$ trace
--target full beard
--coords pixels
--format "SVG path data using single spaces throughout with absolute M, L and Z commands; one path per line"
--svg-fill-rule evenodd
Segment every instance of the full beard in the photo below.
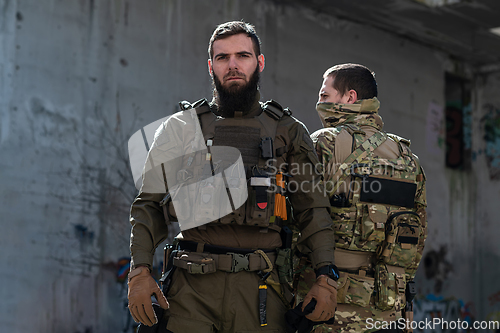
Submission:
M 227 118 L 230 117 L 234 117 L 235 110 L 243 112 L 243 115 L 247 114 L 255 101 L 258 92 L 260 77 L 259 65 L 252 74 L 249 81 L 245 85 L 241 86 L 235 84 L 228 87 L 223 87 L 221 82 L 218 77 L 214 74 L 212 84 L 214 87 L 213 94 L 215 103 L 218 107 L 218 113 L 222 116 Z M 232 75 L 234 73 L 228 73 Z

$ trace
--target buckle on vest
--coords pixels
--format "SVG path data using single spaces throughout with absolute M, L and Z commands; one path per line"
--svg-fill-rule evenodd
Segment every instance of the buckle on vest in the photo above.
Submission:
M 351 173 L 350 171 L 351 176 L 366 178 L 372 174 L 373 174 L 373 170 L 370 165 L 371 164 L 363 163 L 359 163 L 355 164 L 352 164 L 350 170 L 351 168 Z M 357 172 L 355 172 L 355 169 L 361 169 Z
M 235 253 L 227 253 L 227 255 L 231 255 L 232 257 L 231 272 L 238 272 L 244 270 L 248 271 L 249 269 L 249 262 L 248 255 L 246 255 Z

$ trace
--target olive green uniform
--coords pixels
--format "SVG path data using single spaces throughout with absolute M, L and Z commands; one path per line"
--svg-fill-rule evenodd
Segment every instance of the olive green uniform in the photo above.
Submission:
M 301 186 L 299 191 L 289 191 L 287 197 L 293 210 L 294 220 L 288 218 L 287 225 L 301 232 L 297 245 L 301 252 L 308 255 L 315 268 L 332 263 L 334 247 L 332 222 L 327 209 L 329 203 L 323 192 L 321 171 L 315 169 L 319 163 L 305 126 L 286 112 L 274 121 L 263 114 L 263 105 L 257 99 L 247 114 L 238 114 L 233 118 L 216 117 L 217 109 L 210 103 L 210 111 L 199 115 L 204 141 L 213 140 L 213 145 L 233 146 L 242 150 L 243 161 L 247 169 L 264 168 L 267 161 L 256 155 L 261 136 L 274 136 L 273 145 L 276 161 L 273 165 L 276 171 L 292 175 L 291 179 Z M 259 292 L 260 278 L 256 271 L 227 272 L 223 267 L 221 258 L 215 256 L 217 270 L 204 274 L 190 274 L 189 270 L 182 268 L 182 258 L 177 258 L 178 266 L 173 276 L 173 283 L 166 297 L 170 303 L 168 329 L 175 333 L 192 331 L 201 332 L 255 332 L 259 331 L 284 332 L 284 314 L 287 308 L 274 290 L 267 292 L 267 326 L 261 326 L 259 319 Z M 182 231 L 181 239 L 201 245 L 206 244 L 235 248 L 258 250 L 272 250 L 281 247 L 280 228 L 273 224 L 274 194 L 269 194 L 269 205 L 263 210 L 253 208 L 252 189 L 249 185 L 249 198 L 243 206 L 233 213 L 207 225 Z M 158 205 L 166 193 L 151 194 L 140 191 L 131 208 L 130 221 L 132 225 L 130 245 L 133 267 L 140 265 L 151 266 L 155 248 L 169 235 L 162 208 Z M 235 128 L 242 128 L 230 136 L 218 134 Z M 279 281 L 275 267 L 268 281 Z M 162 125 L 155 135 L 155 142 L 162 139 Z M 199 101 L 194 106 L 207 105 L 206 101 Z M 206 256 L 202 247 L 197 250 L 202 256 Z M 260 134 L 255 134 L 255 126 L 259 127 Z M 169 214 L 175 215 L 170 204 Z M 294 170 L 290 170 L 290 166 L 297 166 Z M 249 124 L 257 124 L 251 129 Z
M 311 135 L 319 158 L 324 167 L 324 174 L 327 192 L 334 198 L 345 195 L 351 204 L 349 207 L 332 207 L 332 217 L 334 224 L 336 246 L 335 257 L 337 266 L 341 273 L 337 298 L 338 304 L 334 325 L 317 325 L 313 332 L 366 332 L 367 319 L 371 318 L 375 321 L 394 321 L 400 318 L 405 305 L 404 290 L 405 283 L 413 279 L 422 255 L 425 239 L 427 235 L 425 176 L 417 158 L 409 149 L 409 141 L 394 135 L 384 134 L 382 119 L 378 113 L 380 103 L 377 98 L 358 101 L 354 104 L 318 103 L 317 110 L 325 128 L 319 130 Z M 388 178 L 405 183 L 416 184 L 416 188 L 413 207 L 403 209 L 392 204 L 365 203 L 360 200 L 361 187 L 352 186 L 360 183 L 361 177 L 352 177 L 350 172 L 361 173 L 362 167 L 351 168 L 357 162 L 344 163 L 360 146 L 359 156 L 368 147 L 365 157 L 357 160 L 373 167 L 369 174 L 379 169 L 383 170 L 381 178 Z M 414 244 L 387 244 L 390 217 L 399 211 L 405 211 L 404 219 L 416 221 L 413 230 Z M 297 288 L 297 302 L 303 298 L 315 280 L 314 272 L 303 259 L 299 272 Z M 372 151 L 369 143 L 362 147 L 362 143 L 369 138 L 375 140 L 374 134 L 387 138 Z M 380 254 L 388 245 L 392 252 L 390 258 Z M 395 291 L 394 284 L 397 280 L 399 284 L 399 291 Z M 340 174 L 344 174 L 342 182 L 338 180 Z M 388 297 L 384 302 L 382 295 Z M 356 178 L 358 183 L 354 184 Z

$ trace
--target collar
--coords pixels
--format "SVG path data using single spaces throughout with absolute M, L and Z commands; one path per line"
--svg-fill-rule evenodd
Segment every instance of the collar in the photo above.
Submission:
M 320 102 L 316 104 L 316 109 L 324 127 L 334 127 L 345 124 L 366 125 L 374 127 L 378 130 L 382 130 L 384 124 L 382 118 L 378 113 L 380 102 L 375 96 L 374 98 L 361 100 L 357 101 L 353 104 L 327 103 Z

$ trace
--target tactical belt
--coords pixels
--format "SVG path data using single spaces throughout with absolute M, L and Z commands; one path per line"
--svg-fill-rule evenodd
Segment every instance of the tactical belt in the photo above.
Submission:
M 234 252 L 230 253 L 220 254 L 192 252 L 180 250 L 176 254 L 173 259 L 173 264 L 178 267 L 185 269 L 192 274 L 206 274 L 215 272 L 217 270 L 228 272 L 251 271 L 261 271 L 269 268 L 269 266 L 262 254 L 252 253 L 243 254 Z M 275 252 L 271 252 L 269 253 L 264 253 L 273 265 L 277 257 Z

